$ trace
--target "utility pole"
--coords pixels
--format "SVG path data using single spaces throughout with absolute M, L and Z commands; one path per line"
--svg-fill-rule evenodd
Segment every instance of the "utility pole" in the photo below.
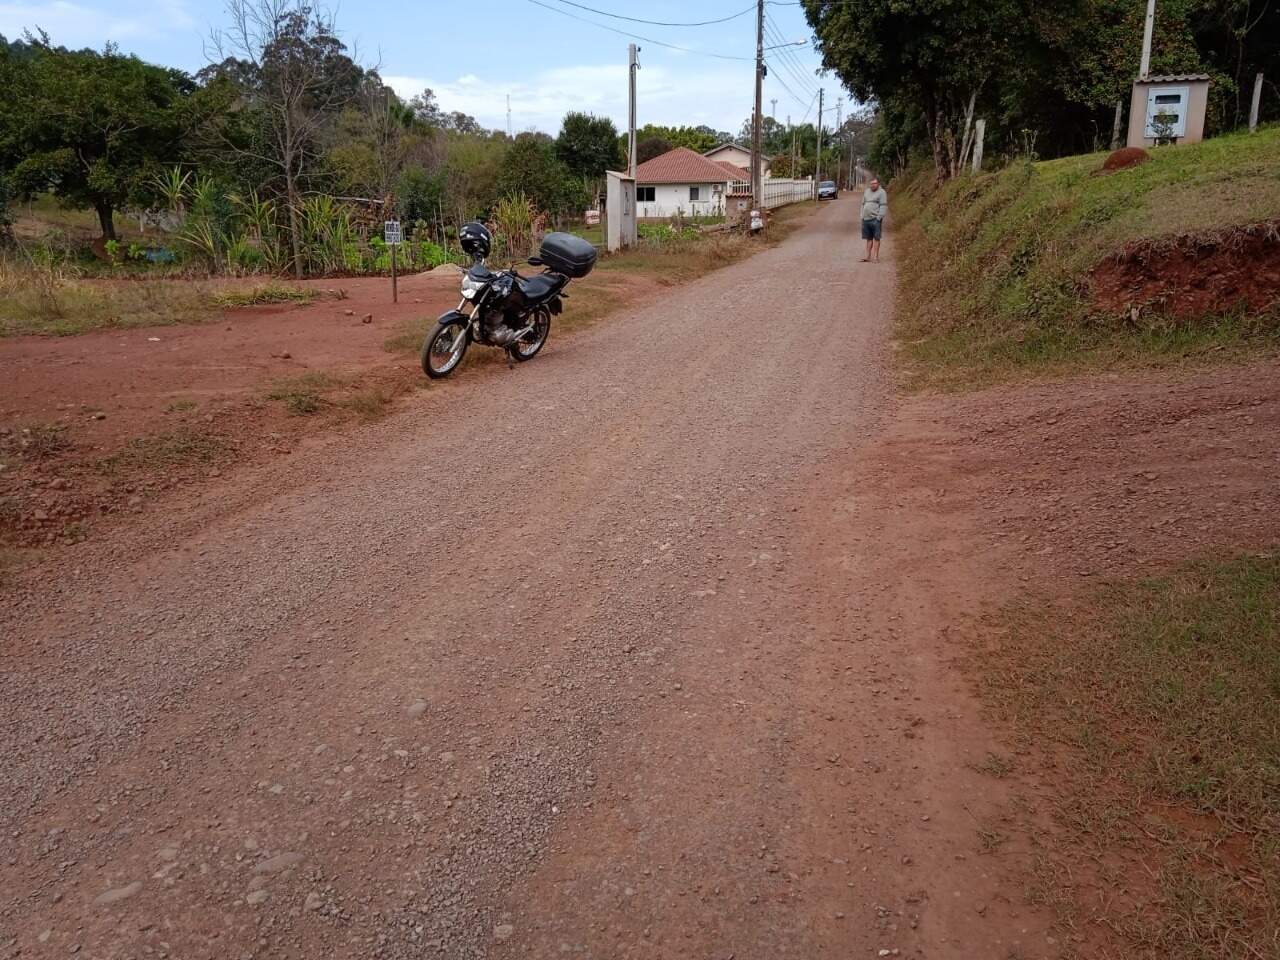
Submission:
M 510 99 L 510 95 L 509 92 L 506 96 L 506 110 L 507 130 L 508 138 L 512 139 L 512 119 Z
M 842 152 L 841 129 L 843 125 L 843 97 L 837 99 L 837 119 L 836 128 L 833 140 L 836 151 L 835 174 L 834 179 L 838 182 L 840 178 L 842 163 Z
M 763 186 L 761 180 L 761 168 L 762 84 L 764 74 L 763 43 L 765 0 L 757 0 L 757 47 L 754 100 L 751 170 L 753 207 L 763 215 Z
M 787 128 L 791 133 L 791 180 L 797 179 L 796 174 L 796 133 L 795 128 L 791 124 L 791 114 L 787 114 Z
M 819 95 L 818 123 L 816 137 L 815 172 L 814 177 L 815 183 L 821 183 L 821 157 L 823 130 L 822 125 L 824 106 L 824 89 L 820 88 Z
M 1139 80 L 1146 80 L 1149 74 L 1155 12 L 1155 0 L 1148 0 L 1144 29 L 1144 35 L 1139 76 Z
M 1117 100 L 1115 106 L 1112 135 L 1110 147 L 1113 151 L 1119 149 L 1121 144 L 1122 116 L 1123 104 L 1121 100 Z
M 636 75 L 639 65 L 637 56 L 639 48 L 632 42 L 629 46 L 629 113 L 628 136 L 628 175 L 632 178 L 636 177 L 637 165 L 636 118 Z

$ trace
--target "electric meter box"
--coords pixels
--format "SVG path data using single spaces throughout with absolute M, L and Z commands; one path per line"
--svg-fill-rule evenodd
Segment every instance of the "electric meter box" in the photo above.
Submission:
M 1151 76 L 1135 81 L 1132 88 L 1127 143 L 1129 147 L 1149 148 L 1156 145 L 1197 143 L 1203 139 L 1210 78 L 1206 73 L 1162 76 Z

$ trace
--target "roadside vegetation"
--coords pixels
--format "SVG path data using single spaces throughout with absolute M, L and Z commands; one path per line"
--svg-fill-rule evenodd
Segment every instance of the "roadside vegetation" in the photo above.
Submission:
M 1206 248 L 1231 243 L 1233 227 L 1253 229 L 1274 256 L 1280 256 L 1280 238 L 1273 226 L 1280 218 L 1280 126 L 1256 133 L 1223 136 L 1195 145 L 1153 149 L 1148 162 L 1104 174 L 1104 153 L 1039 162 L 1024 158 L 996 172 L 960 176 L 940 186 L 925 168 L 897 182 L 893 203 L 900 251 L 899 334 L 912 386 L 958 389 L 1028 376 L 1072 372 L 1124 364 L 1180 363 L 1188 359 L 1227 358 L 1280 347 L 1280 314 L 1275 290 L 1256 288 L 1258 276 L 1196 277 L 1194 262 L 1173 265 L 1167 286 L 1152 286 L 1138 265 L 1132 278 L 1138 294 L 1121 301 L 1100 299 L 1096 274 L 1104 264 L 1138 244 L 1169 246 L 1177 238 L 1206 238 Z M 1188 312 L 1178 302 L 1185 289 L 1231 282 L 1205 312 Z M 1250 306 L 1250 297 L 1270 300 L 1270 306 Z
M 1040 852 L 1032 896 L 1056 908 L 1063 923 L 1081 933 L 1100 916 L 1133 948 L 1126 956 L 1170 960 L 1232 960 L 1280 956 L 1280 552 L 1271 552 L 1191 563 L 1156 579 L 1114 582 L 1075 603 L 1026 601 L 1009 613 L 1007 638 L 974 659 L 984 694 L 1019 740 L 1023 757 L 1054 758 L 1039 772 L 1054 785 L 1052 830 L 1030 823 Z M 1093 908 L 1095 881 L 1107 894 Z

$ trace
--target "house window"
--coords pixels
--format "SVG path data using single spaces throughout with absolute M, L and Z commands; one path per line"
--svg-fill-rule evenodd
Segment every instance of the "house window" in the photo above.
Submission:
M 701 188 L 697 186 L 691 186 L 689 189 L 689 201 L 694 202 L 701 200 L 700 192 L 701 194 Z
M 652 186 L 638 186 L 636 192 L 637 202 L 654 202 L 656 198 L 656 188 Z

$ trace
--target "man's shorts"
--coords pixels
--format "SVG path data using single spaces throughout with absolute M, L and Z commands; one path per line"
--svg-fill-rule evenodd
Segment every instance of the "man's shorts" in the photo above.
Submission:
M 882 220 L 872 218 L 862 220 L 862 239 L 869 241 L 873 240 L 877 241 L 881 240 L 882 232 Z

